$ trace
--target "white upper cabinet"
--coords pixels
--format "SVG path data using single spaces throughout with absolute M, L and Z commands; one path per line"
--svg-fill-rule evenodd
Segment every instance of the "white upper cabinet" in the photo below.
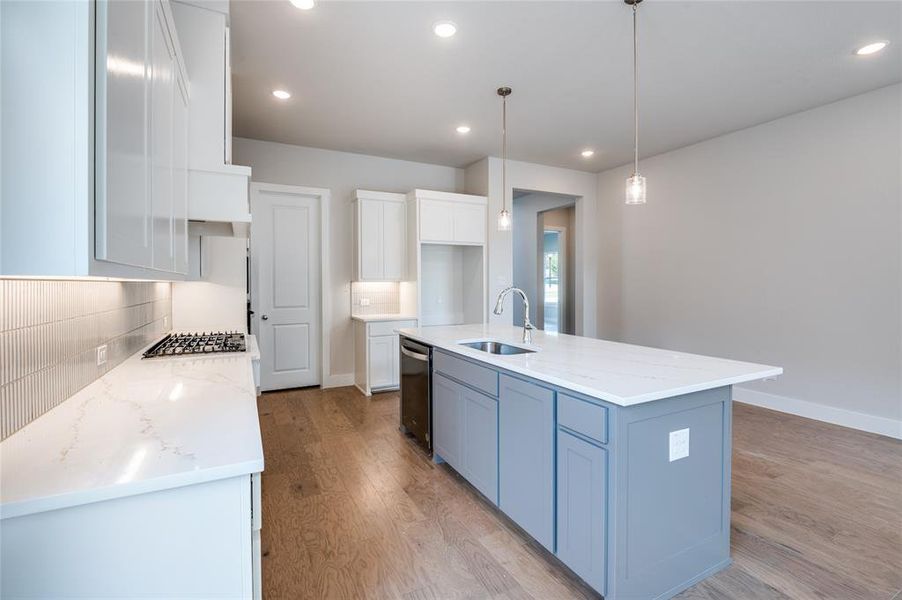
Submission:
M 486 243 L 487 220 L 487 198 L 480 196 L 424 190 L 417 189 L 408 194 L 408 200 L 414 207 L 415 227 L 420 242 L 449 244 L 482 245 Z
M 429 199 L 422 199 L 419 203 L 419 236 L 421 241 L 454 242 L 454 206 L 451 202 Z
M 357 281 L 401 281 L 405 279 L 407 258 L 406 213 L 406 197 L 402 194 L 358 190 L 354 197 L 355 269 L 355 277 Z
M 231 99 L 228 12 L 228 2 L 207 4 L 202 8 L 193 3 L 172 1 L 172 10 L 181 43 L 191 87 L 188 172 L 188 214 L 190 220 L 241 223 L 250 223 L 248 187 L 251 173 L 250 167 L 231 165 Z
M 187 270 L 187 248 L 183 243 L 188 224 L 185 203 L 189 86 L 168 0 L 110 0 L 97 2 L 32 2 L 0 3 L 0 60 L 2 64 L 0 90 L 3 123 L 2 184 L 0 267 L 1 275 L 64 276 L 108 276 L 130 278 L 180 279 Z
M 155 277 L 187 273 L 187 212 L 185 207 L 188 115 L 188 85 L 169 3 L 158 0 L 142 2 L 111 0 L 97 3 L 96 58 L 97 84 L 95 152 L 96 168 L 96 260 L 153 270 Z

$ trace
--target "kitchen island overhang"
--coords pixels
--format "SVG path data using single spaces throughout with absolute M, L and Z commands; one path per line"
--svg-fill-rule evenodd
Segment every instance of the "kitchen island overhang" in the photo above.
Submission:
M 448 462 L 484 496 L 605 598 L 669 598 L 730 564 L 731 389 L 734 384 L 781 375 L 781 368 L 536 331 L 530 346 L 519 343 L 520 328 L 492 324 L 400 329 L 401 335 L 433 346 L 433 423 L 436 460 Z M 490 340 L 535 350 L 525 354 L 493 355 L 459 343 Z

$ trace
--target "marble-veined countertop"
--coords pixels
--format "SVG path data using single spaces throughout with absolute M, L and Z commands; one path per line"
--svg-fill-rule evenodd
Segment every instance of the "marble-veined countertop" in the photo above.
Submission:
M 39 512 L 243 475 L 263 471 L 264 462 L 251 361 L 260 358 L 255 339 L 248 335 L 248 351 L 244 353 L 142 360 L 140 351 L 79 392 L 0 443 L 0 520 Z
M 523 328 L 506 325 L 477 324 L 473 325 L 435 326 L 401 329 L 401 335 L 453 353 L 621 406 L 629 406 L 688 393 L 777 376 L 783 373 L 782 368 L 576 336 L 532 331 L 532 345 L 521 344 Z M 459 345 L 463 341 L 494 340 L 535 349 L 534 353 L 511 355 L 496 355 Z

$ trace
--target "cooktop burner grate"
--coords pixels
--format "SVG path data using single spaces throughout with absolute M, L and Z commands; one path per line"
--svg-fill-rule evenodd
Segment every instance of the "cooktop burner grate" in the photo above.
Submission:
M 142 358 L 150 358 L 202 354 L 241 352 L 246 351 L 245 334 L 237 332 L 211 332 L 209 333 L 177 333 L 169 334 L 142 354 Z

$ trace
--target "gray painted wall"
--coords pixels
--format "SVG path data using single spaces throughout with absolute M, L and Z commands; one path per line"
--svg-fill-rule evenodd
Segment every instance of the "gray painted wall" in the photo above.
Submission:
M 776 382 L 752 384 L 735 394 L 773 406 L 888 432 L 902 430 L 902 307 L 902 216 L 899 203 L 902 196 L 902 86 L 894 85 L 644 160 L 639 165 L 648 182 L 648 205 L 627 207 L 622 200 L 627 166 L 598 175 L 600 255 L 598 320 L 600 337 L 783 366 L 786 373 Z
M 331 345 L 331 375 L 352 375 L 354 370 L 353 331 L 350 315 L 350 284 L 352 277 L 352 252 L 353 248 L 351 200 L 353 192 L 358 188 L 391 192 L 405 193 L 415 188 L 454 192 L 463 192 L 464 171 L 450 167 L 240 138 L 233 138 L 233 163 L 252 166 L 252 181 L 325 188 L 331 189 L 330 221 L 331 229 L 327 249 L 333 289 L 329 293 L 332 302 Z

